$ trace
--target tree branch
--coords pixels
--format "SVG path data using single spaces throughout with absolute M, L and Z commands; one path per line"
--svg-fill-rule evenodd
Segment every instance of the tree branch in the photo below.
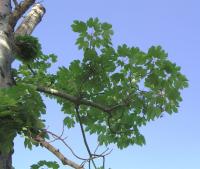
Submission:
M 75 157 L 81 160 L 85 160 L 84 161 L 88 160 L 88 159 L 80 157 L 77 155 L 75 153 L 71 147 L 64 141 L 66 140 L 60 137 L 62 136 L 59 136 L 52 132 L 47 130 L 45 130 L 45 132 L 53 136 L 56 140 L 60 140 L 71 152 Z
M 77 116 L 80 126 L 83 139 L 84 143 L 89 155 L 90 159 L 91 160 L 93 165 L 95 169 L 97 168 L 95 163 L 92 157 L 93 157 L 93 156 L 90 149 L 88 144 L 87 141 L 83 126 L 81 119 L 80 112 L 79 114 L 79 109 L 78 105 L 75 107 Z
M 62 138 L 63 132 L 62 130 L 62 134 L 59 136 L 56 134 L 52 132 L 47 130 L 48 129 L 44 129 L 42 132 L 49 134 L 54 138 L 56 138 L 52 141 L 59 140 L 71 151 L 71 152 L 74 156 L 80 160 L 84 160 L 83 161 L 81 165 L 82 166 L 84 166 L 87 161 L 90 165 L 90 162 L 94 160 L 95 159 L 99 158 L 103 158 L 103 165 L 105 162 L 105 156 L 109 155 L 112 151 L 112 150 L 108 152 L 109 148 L 108 148 L 100 154 L 96 154 L 97 148 L 98 150 L 99 145 L 98 145 L 93 154 L 92 154 L 90 150 L 89 150 L 90 154 L 90 157 L 88 158 L 84 158 L 80 157 L 77 155 L 75 153 L 71 147 L 66 143 L 65 138 Z M 83 126 L 81 127 L 84 134 L 83 133 L 84 137 L 84 142 L 86 142 L 88 149 L 90 148 L 89 147 L 87 143 L 85 134 L 83 130 Z M 49 144 L 53 141 L 47 143 L 49 143 Z M 81 124 L 82 126 L 82 123 Z M 96 165 L 95 166 L 96 168 Z
M 68 159 L 57 149 L 43 139 L 42 137 L 38 136 L 35 138 L 33 139 L 38 142 L 47 149 L 51 152 L 59 159 L 60 159 L 63 164 L 63 165 L 67 165 L 70 166 L 75 169 L 84 169 L 83 167 Z
M 78 97 L 70 95 L 71 94 L 66 93 L 63 91 L 58 90 L 51 88 L 39 86 L 37 88 L 38 91 L 43 93 L 48 94 L 55 96 L 57 96 L 61 98 L 65 99 L 71 102 L 76 104 L 79 101 L 79 104 L 81 104 L 93 107 L 101 110 L 105 112 L 108 112 L 109 110 L 110 109 L 100 104 L 96 103 L 86 100 L 82 99 L 80 101 Z
M 85 145 L 87 150 L 90 157 L 91 158 L 92 157 L 92 153 L 91 152 L 88 144 L 87 141 L 83 126 L 80 115 L 78 108 L 79 107 L 74 108 L 76 109 L 77 117 L 78 118 L 81 130 L 84 142 Z
M 65 91 L 57 90 L 52 88 L 39 86 L 37 88 L 38 91 L 43 93 L 48 94 L 62 98 L 67 100 L 75 104 L 77 104 L 77 102 L 81 105 L 85 105 L 96 108 L 103 111 L 104 112 L 110 113 L 111 111 L 115 110 L 120 107 L 126 106 L 128 105 L 124 103 L 120 103 L 113 106 L 107 106 L 97 103 L 84 99 L 80 99 L 79 97 L 73 96 L 69 94 L 64 92 Z
M 34 5 L 31 10 L 27 15 L 20 25 L 18 27 L 15 32 L 15 36 L 20 35 L 30 35 L 38 24 L 39 24 L 46 11 L 45 12 L 45 8 L 42 5 L 37 3 L 37 4 Z
M 13 28 L 14 28 L 17 22 L 28 9 L 34 4 L 36 0 L 26 0 L 22 1 L 19 5 L 18 4 L 12 13 L 10 19 L 10 23 L 12 27 Z

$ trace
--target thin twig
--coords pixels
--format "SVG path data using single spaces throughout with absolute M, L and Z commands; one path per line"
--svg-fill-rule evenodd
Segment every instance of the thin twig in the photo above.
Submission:
M 64 133 L 64 122 L 63 124 L 62 131 L 60 135 L 61 136 L 58 136 L 51 132 L 47 130 L 46 131 L 47 133 L 48 131 L 50 135 L 51 134 L 54 138 L 55 139 L 48 142 L 50 143 L 55 142 L 55 141 L 60 139 L 61 137 L 64 141 L 67 137 L 63 138 L 62 137 Z
M 101 144 L 98 144 L 94 152 L 95 155 L 97 151 L 100 145 Z
M 84 130 L 81 118 L 79 111 L 79 106 L 75 106 L 76 111 L 78 120 L 80 125 L 81 130 L 84 142 L 85 145 L 89 155 L 91 159 L 91 163 L 92 161 L 94 168 L 95 166 L 95 169 L 97 168 L 95 162 L 94 164 L 94 160 L 93 160 L 91 151 L 87 142 L 86 136 Z
M 105 155 L 103 158 L 103 169 L 105 169 Z
M 89 160 L 89 169 L 91 169 L 91 162 Z
M 34 76 L 38 75 L 37 74 L 31 67 L 28 63 L 27 66 L 29 70 L 30 70 L 33 75 Z
M 61 138 L 61 137 L 50 131 L 45 130 L 45 132 L 51 135 L 57 139 L 55 140 L 60 140 L 71 152 L 75 157 L 81 160 L 88 160 L 88 159 L 80 157 L 77 155 L 76 154 L 70 146 L 66 143 L 64 139 Z

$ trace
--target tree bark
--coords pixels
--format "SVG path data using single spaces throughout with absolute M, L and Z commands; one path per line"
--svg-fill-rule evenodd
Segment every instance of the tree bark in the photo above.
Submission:
M 20 25 L 18 27 L 15 32 L 15 36 L 18 35 L 30 35 L 41 20 L 45 13 L 45 9 L 42 5 L 37 3 L 38 4 L 35 4 L 31 10 L 27 15 Z
M 24 20 L 20 25 L 17 30 L 16 34 L 14 32 L 14 27 L 18 20 L 35 1 L 36 0 L 24 0 L 21 5 L 21 9 L 20 7 L 16 8 L 12 13 L 11 4 L 11 0 L 0 0 L 0 89 L 9 87 L 13 85 L 13 83 L 11 71 L 11 65 L 14 59 L 13 55 L 14 43 L 13 38 L 14 40 L 14 34 L 22 35 L 26 34 L 30 35 L 36 26 L 41 20 L 41 19 L 45 12 L 45 10 L 40 4 L 36 4 L 32 9 Z M 0 150 L 0 169 L 12 169 L 12 155 L 14 151 L 14 146 L 11 151 L 6 154 L 4 153 Z M 4 144 L 2 143 L 0 142 L 0 144 Z M 0 126 L 1 128 L 1 123 Z
M 59 150 L 60 149 L 57 149 L 53 146 L 47 142 L 42 138 L 38 135 L 35 139 L 34 137 L 35 141 L 37 141 L 38 142 L 47 149 L 59 159 L 60 159 L 60 161 L 64 164 L 62 165 L 66 165 L 70 166 L 75 169 L 84 169 L 84 167 L 70 160 L 63 155 Z
M 12 157 L 13 151 L 12 151 L 7 154 L 3 154 L 5 155 L 0 154 L 0 169 L 12 169 Z
M 11 42 L 10 40 L 12 36 L 11 28 L 9 24 L 9 18 L 11 10 L 11 7 L 10 0 L 0 0 L 0 88 L 8 87 L 12 85 L 11 71 L 12 55 Z
M 4 88 L 8 87 L 12 85 L 11 69 L 12 57 L 12 51 L 11 42 L 10 40 L 12 35 L 11 34 L 11 28 L 9 24 L 9 18 L 11 10 L 11 4 L 10 0 L 0 0 L 0 88 Z M 2 154 L 1 149 L 0 151 L 0 169 L 12 169 L 12 157 L 13 151 L 10 151 L 10 152 L 6 154 Z M 1 127 L 1 123 L 0 125 Z

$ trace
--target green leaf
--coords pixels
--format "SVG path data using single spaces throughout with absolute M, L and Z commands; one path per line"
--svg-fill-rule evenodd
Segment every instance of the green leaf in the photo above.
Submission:
M 118 52 L 119 56 L 129 56 L 130 52 L 130 51 L 126 44 L 121 45 L 123 46 L 118 46 Z
M 112 28 L 112 25 L 107 23 L 102 23 L 102 29 L 104 30 L 108 30 Z
M 87 26 L 84 22 L 75 20 L 73 24 L 71 26 L 73 31 L 75 32 L 82 33 L 87 31 Z
M 31 169 L 39 169 L 44 166 L 48 166 L 46 167 L 54 169 L 59 169 L 59 167 L 60 167 L 58 163 L 54 161 L 50 161 L 42 160 L 38 162 L 38 163 L 31 166 Z
M 74 127 L 75 123 L 75 122 L 72 118 L 68 117 L 67 116 L 64 120 L 64 124 L 69 128 L 70 128 Z

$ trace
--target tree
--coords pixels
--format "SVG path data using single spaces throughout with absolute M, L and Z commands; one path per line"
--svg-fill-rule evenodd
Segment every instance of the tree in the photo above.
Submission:
M 92 152 L 87 142 L 85 132 L 89 132 L 98 136 L 98 145 L 107 145 L 114 142 L 121 149 L 134 144 L 142 145 L 146 143 L 144 137 L 139 131 L 139 127 L 145 125 L 150 121 L 161 117 L 163 113 L 167 113 L 171 114 L 178 111 L 179 103 L 181 100 L 180 90 L 188 86 L 186 77 L 180 73 L 180 67 L 168 60 L 166 52 L 159 46 L 152 46 L 147 52 L 143 52 L 138 48 L 125 45 L 118 46 L 116 50 L 113 46 L 111 36 L 113 35 L 112 26 L 106 22 L 102 23 L 96 18 L 90 18 L 86 22 L 80 21 L 75 21 L 72 25 L 72 30 L 78 34 L 76 44 L 83 54 L 83 60 L 75 60 L 70 64 L 69 68 L 61 67 L 53 74 L 47 71 L 56 60 L 56 56 L 52 54 L 46 56 L 41 50 L 41 46 L 37 38 L 30 36 L 37 25 L 41 20 L 45 12 L 45 8 L 34 0 L 24 0 L 19 3 L 14 0 L 11 8 L 11 0 L 0 0 L 0 89 L 0 168 L 5 169 L 12 169 L 13 140 L 17 134 L 24 136 L 24 142 L 26 147 L 31 148 L 34 146 L 43 146 L 60 159 L 63 165 L 67 165 L 77 169 L 84 168 L 86 162 L 94 168 L 99 168 L 95 163 L 96 158 L 103 158 L 102 168 L 104 168 L 104 158 L 110 152 L 108 151 L 98 154 Z M 61 136 L 58 136 L 45 128 L 44 120 L 40 116 L 45 113 L 45 105 L 40 95 L 42 94 L 57 101 L 62 107 L 62 111 L 66 114 L 66 118 L 62 121 L 67 128 L 72 128 L 77 122 L 80 126 L 84 142 L 89 156 L 84 158 L 76 155 Z M 56 140 L 62 141 L 78 159 L 82 160 L 82 165 L 70 160 L 47 141 L 52 137 Z M 41 161 L 31 167 L 35 169 L 45 165 L 51 168 L 59 168 L 58 164 L 54 162 Z M 11 66 L 12 62 L 17 59 L 21 61 L 19 68 L 16 69 Z M 25 13 L 27 15 L 21 22 L 19 21 Z

